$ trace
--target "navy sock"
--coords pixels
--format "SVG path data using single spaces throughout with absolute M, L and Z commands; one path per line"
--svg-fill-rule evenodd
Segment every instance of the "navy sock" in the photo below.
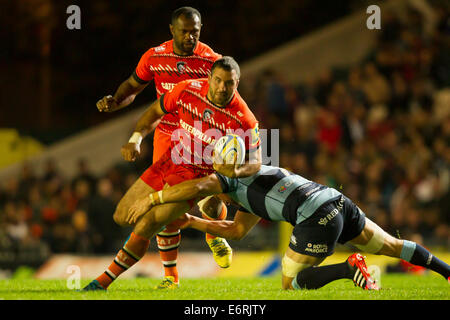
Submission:
M 305 269 L 298 273 L 296 277 L 292 280 L 292 285 L 294 289 L 316 289 L 320 288 L 329 283 L 336 280 L 345 278 L 352 279 L 353 275 L 352 270 L 347 262 L 342 263 L 318 267 L 310 267 Z
M 404 240 L 403 247 L 400 256 L 400 258 L 409 262 L 415 265 L 421 266 L 436 272 L 442 275 L 446 279 L 450 278 L 450 266 L 443 261 L 436 257 L 432 254 L 426 249 L 422 246 L 414 242 Z

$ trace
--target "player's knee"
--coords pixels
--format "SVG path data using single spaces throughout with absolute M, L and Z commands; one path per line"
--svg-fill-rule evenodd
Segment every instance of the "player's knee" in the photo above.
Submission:
M 383 230 L 378 226 L 375 224 L 371 223 L 372 235 L 365 244 L 355 244 L 356 247 L 364 252 L 374 254 L 384 254 L 383 249 L 385 246 L 386 239 L 389 235 Z
M 123 227 L 123 226 L 127 226 L 129 225 L 126 220 L 128 207 L 127 209 L 125 206 L 124 206 L 122 201 L 120 201 L 116 208 L 116 209 L 113 215 L 113 219 L 116 224 Z
M 312 266 L 311 264 L 300 263 L 300 262 L 295 261 L 289 257 L 285 254 L 281 261 L 282 277 L 282 288 L 286 290 L 293 289 L 298 289 L 298 287 L 294 288 L 292 284 L 293 279 L 295 279 L 300 272 Z
M 113 215 L 113 219 L 116 224 L 120 226 L 124 226 L 128 225 L 123 214 L 121 214 L 120 210 L 116 209 L 116 210 Z

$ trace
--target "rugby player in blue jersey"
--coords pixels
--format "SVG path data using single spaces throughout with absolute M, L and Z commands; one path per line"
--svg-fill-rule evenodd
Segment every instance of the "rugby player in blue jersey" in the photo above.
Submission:
M 354 253 L 344 262 L 332 265 L 318 266 L 325 258 L 333 254 L 336 243 L 350 243 L 365 252 L 399 258 L 437 272 L 450 282 L 450 266 L 417 243 L 407 240 L 398 239 L 390 235 L 369 219 L 365 215 L 350 199 L 337 190 L 308 180 L 283 168 L 268 166 L 262 166 L 257 174 L 244 178 L 229 178 L 227 165 L 214 164 L 217 172 L 199 179 L 188 180 L 158 192 L 152 193 L 137 201 L 129 210 L 129 221 L 136 221 L 149 210 L 157 210 L 157 205 L 163 203 L 180 202 L 221 193 L 222 200 L 240 205 L 233 220 L 210 221 L 186 214 L 181 228 L 188 227 L 229 239 L 240 240 L 251 230 L 261 218 L 273 221 L 287 221 L 294 226 L 288 249 L 282 259 L 282 288 L 287 289 L 317 289 L 332 281 L 347 278 L 352 280 L 358 286 L 367 290 L 378 290 L 379 286 L 369 273 L 363 257 L 358 253 Z

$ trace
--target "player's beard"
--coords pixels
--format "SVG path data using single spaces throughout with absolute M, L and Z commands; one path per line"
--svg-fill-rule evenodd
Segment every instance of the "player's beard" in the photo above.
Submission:
M 214 99 L 213 103 L 219 106 L 223 107 L 227 105 L 231 99 L 232 95 L 233 94 L 229 94 L 225 91 L 226 92 L 221 92 L 215 91 L 212 96 L 214 97 Z
M 197 40 L 195 40 L 193 41 L 188 43 L 184 41 L 177 43 L 177 47 L 182 51 L 184 55 L 192 55 L 195 49 L 197 44 Z

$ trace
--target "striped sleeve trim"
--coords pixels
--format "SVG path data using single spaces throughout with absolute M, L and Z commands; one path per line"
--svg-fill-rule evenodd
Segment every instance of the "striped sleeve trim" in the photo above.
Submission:
M 136 72 L 135 70 L 132 75 L 132 76 L 138 83 L 143 84 L 147 84 L 149 81 L 144 80 L 140 78 L 139 77 Z

